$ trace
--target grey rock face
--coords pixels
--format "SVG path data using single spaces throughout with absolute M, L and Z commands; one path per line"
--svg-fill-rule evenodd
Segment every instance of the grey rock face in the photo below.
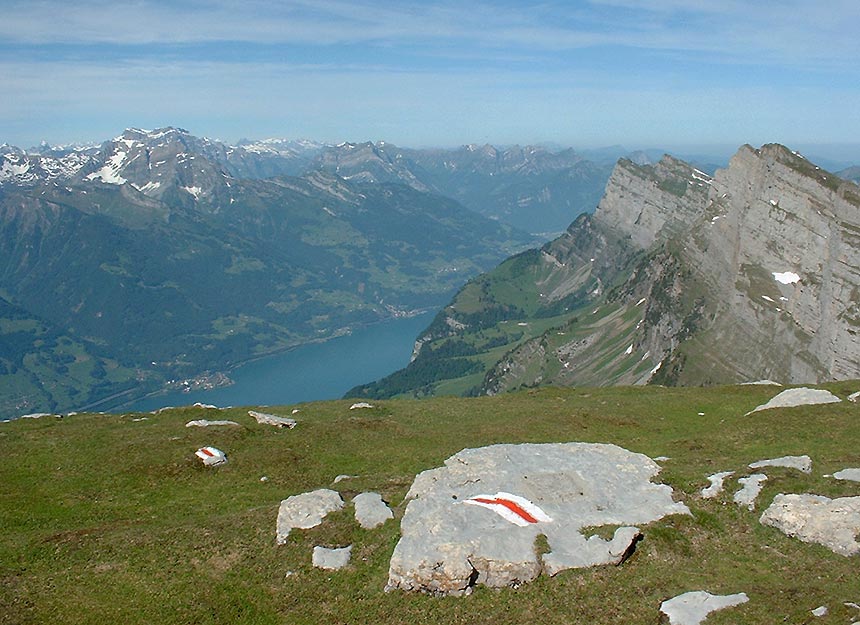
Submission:
M 353 500 L 356 521 L 365 529 L 372 529 L 382 524 L 386 521 L 393 518 L 393 513 L 378 493 L 368 492 L 357 495 Z
M 640 533 L 629 525 L 650 522 L 669 514 L 690 513 L 685 505 L 673 501 L 671 487 L 650 483 L 661 468 L 649 458 L 612 445 L 580 443 L 550 444 L 495 445 L 478 449 L 465 449 L 446 460 L 445 466 L 418 474 L 406 497 L 410 500 L 400 527 L 402 535 L 392 555 L 387 589 L 415 590 L 446 594 L 465 594 L 477 583 L 493 587 L 514 586 L 535 579 L 543 569 L 551 575 L 565 569 L 620 561 Z M 622 525 L 610 542 L 594 536 L 587 539 L 580 531 L 584 526 Z M 535 551 L 535 541 L 540 534 L 546 535 L 551 551 L 540 558 Z
M 249 415 L 255 419 L 260 424 L 277 426 L 276 427 L 292 429 L 296 426 L 297 422 L 293 419 L 255 411 L 249 411 Z
M 289 497 L 281 502 L 279 509 L 276 526 L 276 544 L 285 544 L 292 528 L 307 529 L 319 525 L 327 514 L 342 508 L 344 503 L 339 493 L 328 489 L 317 490 Z
M 799 456 L 785 456 L 778 458 L 755 462 L 748 465 L 750 469 L 758 469 L 768 467 L 783 467 L 796 469 L 806 474 L 810 474 L 812 470 L 812 463 L 811 458 L 807 455 Z
M 332 549 L 319 546 L 315 546 L 312 555 L 312 566 L 327 570 L 338 570 L 344 568 L 349 562 L 351 555 L 352 545 L 346 547 Z
M 739 605 L 748 602 L 748 597 L 744 592 L 730 595 L 714 595 L 705 591 L 691 591 L 665 601 L 661 604 L 660 611 L 668 617 L 670 625 L 700 625 L 711 612 Z
M 759 518 L 762 524 L 774 527 L 791 537 L 795 537 L 804 542 L 820 544 L 840 555 L 849 556 L 860 553 L 860 545 L 855 538 L 860 532 L 860 497 L 848 497 L 832 499 L 822 496 L 810 494 L 778 494 L 771 505 Z
M 774 408 L 833 403 L 841 402 L 841 399 L 828 391 L 821 389 L 795 388 L 783 391 L 767 402 L 753 409 L 749 414 L 762 410 Z

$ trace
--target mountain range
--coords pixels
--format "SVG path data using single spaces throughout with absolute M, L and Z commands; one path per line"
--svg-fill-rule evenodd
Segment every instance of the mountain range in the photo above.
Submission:
M 769 379 L 781 383 L 819 382 L 860 376 L 860 188 L 781 145 L 769 144 L 757 149 L 743 145 L 726 168 L 711 175 L 668 155 L 654 165 L 640 165 L 624 158 L 617 163 L 596 212 L 579 216 L 563 235 L 539 248 L 521 253 L 466 284 L 417 341 L 411 365 L 381 381 L 351 390 L 349 396 L 381 397 L 405 394 L 491 394 L 543 384 L 572 385 L 640 384 L 705 385 Z
M 223 372 L 245 360 L 307 342 L 335 336 L 356 326 L 440 305 L 468 278 L 536 242 L 534 237 L 469 210 L 452 199 L 401 184 L 350 180 L 310 165 L 323 146 L 273 141 L 234 146 L 196 137 L 176 127 L 152 131 L 130 130 L 98 147 L 24 151 L 4 145 L 0 158 L 0 347 L 0 415 L 110 405 L 169 384 L 219 384 Z

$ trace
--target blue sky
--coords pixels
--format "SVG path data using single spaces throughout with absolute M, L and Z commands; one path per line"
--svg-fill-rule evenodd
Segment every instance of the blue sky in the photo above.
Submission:
M 240 138 L 286 137 L 338 141 L 385 140 L 407 146 L 452 146 L 470 142 L 513 143 L 549 142 L 582 147 L 622 144 L 629 148 L 780 142 L 792 145 L 860 143 L 860 3 L 856 0 L 614 0 L 522 2 L 413 1 L 388 2 L 225 0 L 0 0 L 0 141 L 26 147 L 40 142 L 102 141 L 129 127 L 183 126 L 194 134 L 234 141 Z

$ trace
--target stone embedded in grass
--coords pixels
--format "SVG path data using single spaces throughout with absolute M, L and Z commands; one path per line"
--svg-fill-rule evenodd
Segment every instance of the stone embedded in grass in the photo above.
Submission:
M 344 503 L 339 493 L 328 489 L 321 489 L 292 496 L 281 502 L 278 514 L 276 528 L 276 544 L 285 544 L 292 528 L 307 529 L 319 525 L 327 514 L 343 508 Z
M 366 402 L 357 402 L 359 403 L 355 403 L 350 406 L 350 410 L 361 409 L 371 409 L 375 407 L 373 405 Z
M 854 403 L 858 402 L 858 399 L 860 399 L 860 391 L 850 394 L 847 398 L 848 400 Z
M 860 468 L 847 468 L 836 472 L 832 476 L 833 478 L 841 480 L 854 481 L 860 482 Z
M 351 555 L 352 545 L 346 547 L 332 549 L 319 546 L 314 546 L 312 557 L 312 566 L 327 570 L 338 570 L 343 568 L 348 565 Z
M 739 505 L 745 506 L 750 510 L 755 509 L 755 501 L 762 489 L 764 483 L 767 479 L 767 476 L 763 474 L 754 474 L 750 476 L 738 479 L 738 483 L 742 485 L 742 489 L 736 492 L 733 499 Z
M 668 617 L 670 625 L 700 625 L 711 612 L 740 605 L 749 601 L 748 597 L 744 592 L 730 595 L 714 595 L 705 591 L 691 591 L 662 602 L 660 612 Z
M 286 427 L 286 428 L 291 429 L 295 427 L 297 423 L 294 419 L 253 411 L 249 411 L 248 414 L 256 420 L 258 424 L 271 425 L 282 428 Z
M 219 466 L 227 463 L 227 458 L 224 452 L 214 447 L 207 446 L 199 449 L 194 454 L 199 458 L 200 458 L 204 465 L 210 467 Z
M 812 463 L 811 458 L 807 455 L 799 456 L 785 456 L 777 458 L 755 462 L 748 465 L 750 469 L 758 469 L 768 467 L 783 467 L 796 469 L 804 473 L 810 474 L 812 470 Z
M 409 501 L 401 526 L 401 537 L 391 557 L 387 590 L 400 589 L 445 594 L 465 594 L 477 583 L 493 587 L 515 586 L 535 579 L 542 570 L 552 575 L 562 570 L 623 561 L 640 535 L 632 524 L 647 523 L 674 513 L 690 514 L 685 505 L 672 501 L 672 488 L 649 481 L 660 471 L 660 466 L 646 456 L 613 445 L 586 443 L 562 443 L 558 444 L 507 444 L 464 450 L 445 460 L 445 466 L 419 473 L 406 496 Z M 609 542 L 595 535 L 586 539 L 581 528 L 621 524 Z M 539 535 L 544 535 L 551 551 L 540 556 L 534 545 Z
M 860 496 L 831 499 L 823 496 L 810 494 L 778 494 L 770 506 L 759 519 L 762 524 L 777 528 L 788 536 L 797 538 L 801 541 L 820 544 L 840 555 L 849 556 L 860 553 L 860 543 L 855 539 L 860 531 Z
M 812 389 L 803 387 L 786 390 L 780 393 L 764 404 L 758 406 L 748 413 L 748 415 L 758 411 L 775 408 L 790 407 L 794 407 L 804 405 L 813 405 L 842 402 L 842 400 L 828 391 L 821 389 Z
M 719 472 L 708 477 L 710 484 L 709 486 L 701 490 L 701 496 L 704 498 L 714 498 L 722 492 L 725 478 L 730 477 L 735 472 L 731 471 L 724 472 Z
M 363 529 L 372 529 L 382 524 L 386 521 L 393 518 L 393 513 L 378 493 L 370 492 L 358 494 L 353 500 L 356 520 Z
M 240 425 L 236 422 L 228 420 L 210 420 L 200 419 L 198 420 L 193 420 L 186 423 L 185 427 L 201 427 L 224 426 L 238 426 Z

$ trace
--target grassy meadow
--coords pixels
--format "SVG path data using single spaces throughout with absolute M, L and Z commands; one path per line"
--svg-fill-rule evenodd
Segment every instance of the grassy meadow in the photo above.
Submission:
M 860 618 L 860 610 L 844 604 L 860 601 L 859 557 L 846 558 L 758 524 L 758 517 L 777 492 L 812 492 L 832 497 L 860 495 L 860 485 L 823 476 L 860 463 L 860 406 L 850 403 L 771 410 L 743 416 L 781 390 L 767 385 L 709 388 L 545 388 L 492 397 L 380 401 L 372 409 L 350 410 L 350 400 L 259 409 L 298 419 L 298 427 L 287 431 L 257 424 L 244 409 L 179 408 L 156 414 L 84 414 L 0 423 L 0 624 L 53 623 L 256 623 L 563 624 L 658 623 L 660 602 L 689 590 L 707 590 L 716 594 L 747 592 L 749 603 L 710 615 L 706 623 L 849 623 Z M 645 538 L 624 565 L 563 572 L 514 589 L 478 589 L 469 597 L 454 598 L 384 591 L 388 560 L 398 539 L 406 492 L 417 472 L 438 466 L 460 449 L 498 443 L 569 441 L 613 443 L 651 457 L 668 456 L 658 477 L 692 510 L 692 516 L 672 516 L 643 527 Z M 360 491 L 378 491 L 394 510 L 396 519 L 373 531 L 359 528 L 349 504 L 312 530 L 293 530 L 286 545 L 274 544 L 278 503 L 287 496 L 323 487 L 338 489 L 347 502 Z M 788 469 L 765 469 L 769 479 L 753 513 L 732 503 L 737 477 L 753 473 L 745 465 L 756 460 L 807 453 L 813 460 L 812 476 Z M 313 545 L 334 547 L 354 544 L 351 563 L 343 571 L 323 571 L 310 566 Z M 698 495 L 712 473 L 735 470 L 720 498 L 705 501 Z M 205 469 L 193 454 L 202 445 L 213 445 L 227 452 L 229 464 Z M 242 427 L 185 428 L 186 421 L 199 418 L 236 420 Z M 860 388 L 860 381 L 825 385 L 842 398 Z M 814 619 L 809 611 L 825 604 L 829 615 Z M 357 475 L 333 485 L 335 476 Z

